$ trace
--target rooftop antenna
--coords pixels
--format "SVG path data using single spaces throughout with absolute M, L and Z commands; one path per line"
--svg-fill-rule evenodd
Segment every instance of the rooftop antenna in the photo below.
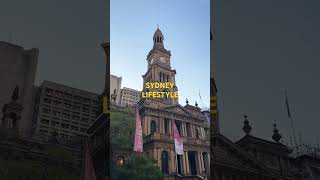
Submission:
M 202 108 L 203 106 L 204 108 L 204 105 L 201 97 L 200 88 L 199 90 L 199 96 Z
M 289 107 L 287 92 L 286 88 L 285 91 L 286 105 L 288 116 L 288 117 L 290 120 L 292 130 L 293 136 L 294 141 L 297 153 L 299 156 L 299 152 L 298 145 L 296 135 L 293 122 L 291 115 L 291 113 Z

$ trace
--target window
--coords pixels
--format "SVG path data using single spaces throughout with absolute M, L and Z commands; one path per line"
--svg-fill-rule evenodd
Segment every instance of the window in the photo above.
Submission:
M 191 137 L 191 130 L 190 123 L 188 122 L 186 123 L 187 135 L 189 137 Z
M 51 125 L 54 126 L 59 126 L 59 122 L 53 121 L 51 121 Z
M 169 134 L 169 119 L 165 118 L 164 121 L 164 130 L 165 134 Z
M 49 124 L 49 120 L 45 119 L 41 119 L 41 123 L 43 124 L 47 124 L 48 125 Z
M 168 175 L 169 173 L 169 167 L 168 158 L 169 160 L 168 154 L 165 150 L 164 152 L 163 150 L 161 158 L 162 159 L 162 163 L 161 166 L 162 172 L 164 175 Z
M 178 174 L 183 174 L 183 157 L 184 156 L 180 155 L 177 154 L 178 169 Z
M 67 124 L 62 123 L 61 126 L 62 128 L 67 129 L 69 128 L 69 125 Z
M 151 125 L 150 130 L 151 128 L 151 134 L 155 133 L 156 131 L 156 122 L 154 121 L 152 121 L 150 127 Z
M 71 126 L 71 130 L 76 131 L 78 131 L 78 127 L 74 126 Z
M 180 136 L 182 136 L 181 129 L 181 123 L 179 121 L 175 121 L 176 126 Z
M 50 113 L 51 111 L 51 110 L 46 108 L 42 108 L 42 111 L 45 113 Z

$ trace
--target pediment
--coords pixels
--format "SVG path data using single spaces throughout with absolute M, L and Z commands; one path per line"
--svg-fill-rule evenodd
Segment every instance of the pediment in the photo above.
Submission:
M 274 175 L 278 175 L 278 172 L 275 171 L 271 169 L 267 166 L 261 162 L 258 161 L 238 146 L 224 136 L 220 134 L 215 134 L 213 137 L 213 142 L 211 145 L 211 150 L 213 155 L 211 156 L 211 160 L 214 164 L 214 162 L 227 166 L 249 171 L 254 171 L 272 176 Z
M 169 106 L 162 108 L 162 109 L 176 113 L 181 114 L 192 116 L 193 115 L 186 110 L 180 105 L 172 105 L 174 106 Z

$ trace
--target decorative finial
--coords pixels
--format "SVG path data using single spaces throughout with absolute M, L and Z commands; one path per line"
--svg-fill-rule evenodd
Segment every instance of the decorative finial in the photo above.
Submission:
M 273 133 L 274 133 L 272 137 L 272 139 L 278 143 L 279 143 L 279 142 L 282 137 L 280 133 L 279 134 L 278 130 L 276 126 L 278 125 L 274 124 L 273 123 L 274 128 Z
M 195 106 L 198 107 L 198 104 L 195 100 Z
M 252 129 L 252 128 L 249 124 L 249 122 L 247 118 L 249 117 L 246 115 L 244 115 L 244 119 L 245 118 L 243 129 L 242 127 L 243 130 L 247 135 L 250 134 L 250 133 Z
M 188 106 L 189 102 L 188 99 L 186 97 L 186 103 Z
M 11 97 L 13 101 L 14 101 L 18 100 L 19 96 L 19 88 L 20 87 L 16 86 L 13 92 L 12 97 Z
M 159 25 L 157 23 L 157 29 L 159 29 Z

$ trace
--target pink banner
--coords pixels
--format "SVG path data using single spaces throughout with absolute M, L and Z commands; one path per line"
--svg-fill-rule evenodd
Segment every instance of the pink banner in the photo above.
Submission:
M 177 129 L 175 122 L 173 122 L 173 129 L 175 148 L 176 153 L 180 155 L 183 155 L 184 151 L 183 153 L 183 142 L 181 137 Z
M 87 143 L 85 146 L 85 164 L 84 171 L 85 169 L 84 176 L 84 180 L 96 180 L 95 172 L 94 170 L 92 161 L 90 153 L 89 146 Z
M 136 127 L 135 131 L 134 148 L 134 152 L 143 152 L 143 147 L 142 130 L 141 121 L 138 109 L 137 107 L 136 112 Z

